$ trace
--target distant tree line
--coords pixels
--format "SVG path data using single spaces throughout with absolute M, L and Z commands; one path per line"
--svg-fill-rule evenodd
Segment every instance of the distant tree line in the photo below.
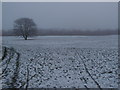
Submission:
M 33 35 L 37 36 L 42 35 L 40 36 L 47 35 L 84 35 L 89 36 L 104 35 L 117 35 L 118 33 L 118 29 L 114 30 L 109 30 L 111 29 L 107 30 L 108 29 L 104 30 L 80 30 L 72 29 L 74 30 L 60 29 L 39 29 L 36 31 L 38 32 Z M 13 31 L 15 30 L 3 30 L 2 33 L 3 36 L 17 36 L 17 34 Z
M 114 30 L 107 29 L 105 30 L 85 30 L 73 29 L 69 30 L 65 29 L 39 29 L 38 32 L 39 32 L 38 35 L 117 35 L 118 33 L 118 29 Z
M 27 39 L 27 38 L 32 36 L 47 35 L 84 35 L 89 36 L 93 35 L 91 36 L 100 35 L 117 35 L 118 33 L 119 32 L 120 32 L 118 29 L 114 30 L 110 29 L 112 30 L 108 29 L 104 30 L 88 30 L 72 29 L 44 29 L 40 28 L 42 29 L 37 29 L 37 27 L 34 21 L 30 18 L 18 18 L 20 19 L 16 19 L 14 22 L 14 26 L 13 30 L 3 30 L 2 33 L 3 36 L 22 36 L 26 41 Z

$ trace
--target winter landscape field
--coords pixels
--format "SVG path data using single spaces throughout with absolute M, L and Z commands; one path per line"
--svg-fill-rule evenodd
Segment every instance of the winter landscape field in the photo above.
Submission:
M 19 37 L 9 36 L 5 36 L 1 39 L 3 39 L 2 46 L 3 44 L 2 53 L 3 51 L 2 57 L 2 61 L 0 61 L 1 66 L 2 64 L 2 75 L 1 73 L 2 81 L 2 87 L 5 88 L 87 88 L 98 88 L 102 90 L 101 88 L 117 88 L 118 86 L 118 36 L 116 35 L 112 35 L 110 36 L 39 36 L 30 38 L 27 40 L 23 40 L 23 39 Z

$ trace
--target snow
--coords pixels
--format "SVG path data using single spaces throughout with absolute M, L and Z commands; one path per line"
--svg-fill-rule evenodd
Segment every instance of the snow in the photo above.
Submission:
M 3 37 L 3 46 L 4 44 L 8 45 L 6 44 L 13 45 L 21 45 L 34 46 L 35 48 L 36 44 L 38 46 L 52 47 L 50 48 L 55 47 L 60 47 L 60 48 L 64 47 L 62 48 L 67 47 L 71 47 L 86 48 L 108 48 L 106 47 L 111 48 L 119 47 L 118 46 L 118 36 L 116 35 L 112 35 L 114 36 L 85 36 L 87 37 L 83 36 L 40 36 L 32 38 L 28 38 L 30 39 L 28 40 L 27 41 L 22 39 L 23 38 L 15 37 L 7 36 L 9 37 Z
M 27 78 L 29 77 L 29 83 L 28 88 L 51 88 L 55 87 L 60 88 L 87 88 L 85 87 L 92 88 L 98 88 L 98 86 L 95 82 L 95 81 L 103 88 L 117 88 L 118 86 L 117 82 L 118 80 L 117 76 L 118 76 L 117 70 L 118 68 L 118 37 L 117 35 L 114 35 L 110 36 L 41 36 L 30 38 L 28 39 L 30 40 L 23 40 L 22 38 L 9 36 L 3 37 L 3 46 L 9 47 L 9 48 L 13 47 L 14 48 L 16 52 L 20 53 L 19 66 L 19 71 L 18 76 L 15 87 L 25 87 L 26 85 Z M 14 71 L 16 67 L 16 61 L 17 53 L 10 61 L 8 68 L 7 73 L 9 73 L 8 75 L 4 74 L 6 77 L 3 78 L 3 87 L 5 88 L 10 86 L 5 82 L 8 80 L 12 81 L 11 80 L 10 78 L 14 75 Z M 92 79 L 86 70 L 86 68 L 87 68 L 89 72 L 93 78 Z M 6 61 L 8 57 L 6 57 L 6 59 L 2 61 L 4 62 Z M 28 71 L 26 70 L 29 70 L 29 75 L 27 75 Z M 3 70 L 5 67 L 5 65 L 3 65 Z

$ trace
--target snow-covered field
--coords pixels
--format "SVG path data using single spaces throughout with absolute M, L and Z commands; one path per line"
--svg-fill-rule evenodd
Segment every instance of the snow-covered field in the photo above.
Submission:
M 2 75 L 3 79 L 2 78 L 3 84 L 3 88 L 13 87 L 22 88 L 54 88 L 52 87 L 61 88 L 74 88 L 72 87 L 79 88 L 117 88 L 118 86 L 118 38 L 117 34 L 112 36 L 42 36 L 30 38 L 29 40 L 23 40 L 22 38 L 9 36 L 7 37 L 3 37 L 3 54 L 2 63 L 1 61 L 3 71 Z

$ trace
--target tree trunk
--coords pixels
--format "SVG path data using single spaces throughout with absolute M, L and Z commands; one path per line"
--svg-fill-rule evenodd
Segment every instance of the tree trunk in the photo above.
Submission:
M 25 36 L 24 39 L 27 40 L 27 36 Z

